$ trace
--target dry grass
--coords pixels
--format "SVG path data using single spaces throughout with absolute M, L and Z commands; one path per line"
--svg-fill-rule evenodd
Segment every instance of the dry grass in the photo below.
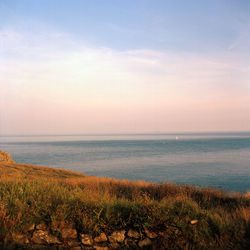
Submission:
M 27 164 L 9 163 L 0 163 L 0 178 L 2 179 L 6 177 L 23 178 L 34 178 L 39 177 L 60 178 L 74 178 L 81 177 L 81 178 L 85 176 L 84 174 L 78 173 L 71 171 L 67 170 L 55 169 L 56 168 L 43 167 L 35 166 Z
M 59 221 L 74 224 L 79 232 L 97 234 L 101 231 L 108 233 L 116 229 L 127 229 L 132 228 L 139 231 L 146 227 L 151 230 L 164 232 L 162 238 L 158 240 L 159 246 L 174 249 L 190 248 L 199 249 L 245 249 L 249 248 L 250 214 L 249 206 L 250 204 L 249 195 L 244 195 L 206 188 L 198 188 L 194 186 L 184 186 L 168 183 L 158 184 L 141 181 L 118 180 L 107 178 L 88 177 L 74 172 L 16 164 L 0 166 L 0 171 L 3 170 L 0 175 L 0 239 L 13 232 L 22 231 L 32 224 L 45 223 L 49 225 Z M 192 219 L 197 219 L 198 223 L 194 225 L 189 224 Z

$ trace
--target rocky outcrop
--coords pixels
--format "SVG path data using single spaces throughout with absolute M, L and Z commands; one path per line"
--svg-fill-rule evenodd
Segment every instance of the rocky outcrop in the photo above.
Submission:
M 97 249 L 101 250 L 108 249 L 149 249 L 153 248 L 157 241 L 161 236 L 163 232 L 159 233 L 153 232 L 145 228 L 145 230 L 139 232 L 139 231 L 132 229 L 109 232 L 100 232 L 99 235 L 84 234 L 77 231 L 72 225 L 62 223 L 60 226 L 55 224 L 48 226 L 44 224 L 34 225 L 30 226 L 22 233 L 13 233 L 10 238 L 3 241 L 9 246 L 13 246 L 13 249 L 73 249 L 77 250 L 84 249 Z M 2 246 L 0 241 L 0 248 Z
M 10 153 L 6 152 L 0 150 L 0 163 L 14 163 L 14 161 L 11 157 Z

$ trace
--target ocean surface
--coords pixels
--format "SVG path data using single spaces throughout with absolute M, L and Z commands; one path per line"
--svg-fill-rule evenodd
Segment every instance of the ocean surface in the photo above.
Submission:
M 60 135 L 54 136 L 50 135 L 46 136 L 0 136 L 0 149 L 11 153 L 13 158 L 16 162 L 40 165 L 72 170 L 89 175 L 112 177 L 119 179 L 142 180 L 157 182 L 172 182 L 182 184 L 194 184 L 200 186 L 210 186 L 220 188 L 231 191 L 236 191 L 245 192 L 250 190 L 250 132 L 241 132 L 237 133 L 200 133 L 166 134 L 142 134 L 120 135 Z

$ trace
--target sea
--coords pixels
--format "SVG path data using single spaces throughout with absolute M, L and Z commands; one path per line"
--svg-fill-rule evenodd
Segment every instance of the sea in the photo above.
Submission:
M 159 134 L 126 134 L 90 135 L 48 135 L 38 136 L 34 135 L 30 136 L 0 136 L 0 149 L 11 153 L 12 157 L 16 162 L 39 165 L 71 170 L 89 175 L 110 177 L 118 179 L 142 180 L 159 183 L 168 182 L 182 184 L 195 185 L 205 187 L 212 187 L 229 191 L 246 192 L 250 191 L 250 132 L 234 132 L 230 133 L 181 133 Z

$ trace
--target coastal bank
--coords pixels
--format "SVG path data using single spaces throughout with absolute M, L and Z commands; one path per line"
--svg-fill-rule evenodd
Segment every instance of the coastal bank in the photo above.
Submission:
M 118 180 L 104 177 L 87 176 L 79 173 L 47 167 L 42 167 L 13 162 L 9 153 L 0 151 L 0 249 L 7 249 L 158 249 L 249 249 L 250 227 L 250 200 L 248 194 L 231 193 L 221 190 L 169 183 L 159 184 L 141 181 Z

